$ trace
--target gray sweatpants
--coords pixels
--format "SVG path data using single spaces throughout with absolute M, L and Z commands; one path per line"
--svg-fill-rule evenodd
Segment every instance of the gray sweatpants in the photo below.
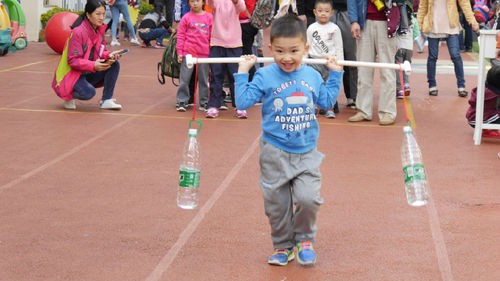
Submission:
M 197 76 L 198 82 L 198 97 L 197 101 L 198 105 L 202 106 L 206 106 L 208 102 L 209 82 L 209 75 L 210 71 L 209 64 L 197 64 L 191 68 L 187 68 L 186 59 L 187 58 L 183 57 L 180 73 L 179 83 L 179 87 L 177 93 L 177 104 L 182 102 L 186 104 L 188 103 L 190 96 L 189 84 L 192 75 L 196 75 L 194 72 L 197 66 L 198 72 Z
M 288 153 L 260 139 L 260 184 L 263 195 L 265 212 L 268 217 L 271 228 L 271 235 L 274 248 L 291 248 L 298 242 L 309 240 L 313 241 L 317 230 L 316 221 L 318 210 L 323 201 L 320 195 L 321 177 L 319 167 L 325 155 L 315 149 L 309 152 L 301 154 Z

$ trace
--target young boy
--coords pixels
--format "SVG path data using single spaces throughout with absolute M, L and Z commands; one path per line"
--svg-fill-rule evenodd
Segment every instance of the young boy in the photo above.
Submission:
M 236 103 L 238 108 L 246 109 L 262 100 L 262 137 L 260 143 L 260 183 L 264 199 L 265 211 L 270 223 L 272 240 L 275 251 L 269 258 L 268 263 L 274 265 L 285 265 L 295 258 L 294 247 L 297 248 L 298 262 L 302 265 L 313 265 L 316 261 L 316 255 L 313 246 L 316 230 L 316 215 L 323 200 L 320 195 L 321 179 L 319 168 L 324 155 L 316 149 L 319 129 L 315 113 L 316 106 L 323 108 L 331 108 L 335 102 L 339 93 L 343 72 L 333 56 L 328 58 L 329 78 L 325 83 L 319 73 L 309 66 L 302 65 L 302 61 L 309 48 L 306 41 L 306 28 L 304 22 L 292 13 L 273 21 L 270 33 L 270 47 L 275 63 L 258 69 L 252 81 L 248 82 L 248 72 L 257 59 L 254 55 L 242 56 L 246 59 L 239 64 L 238 73 L 234 74 L 236 90 Z
M 409 61 L 411 63 L 413 52 L 413 25 L 409 24 L 408 31 L 404 32 L 398 32 L 396 36 L 398 40 L 398 49 L 395 56 L 395 62 L 401 64 L 405 61 Z M 396 98 L 401 99 L 405 96 L 409 96 L 411 92 L 409 77 L 405 72 L 402 73 L 403 81 L 400 80 L 399 70 L 396 70 Z M 413 5 L 412 1 L 405 0 L 404 5 L 407 5 L 406 10 L 410 11 L 410 13 L 413 13 Z M 403 82 L 403 85 L 400 83 Z
M 308 54 L 312 58 L 325 58 L 329 56 L 335 56 L 337 60 L 344 60 L 342 36 L 340 28 L 334 23 L 329 20 L 333 15 L 333 10 L 331 0 L 316 0 L 315 7 L 313 11 L 316 18 L 316 22 L 310 25 L 307 29 L 307 42 L 310 46 Z M 311 66 L 321 73 L 322 78 L 326 81 L 328 78 L 328 68 L 324 65 L 313 65 Z M 325 114 L 325 117 L 330 118 L 335 118 L 335 113 L 333 108 L 328 108 Z

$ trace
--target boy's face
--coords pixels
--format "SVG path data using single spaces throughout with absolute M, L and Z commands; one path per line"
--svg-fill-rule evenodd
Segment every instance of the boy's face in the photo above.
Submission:
M 332 6 L 328 3 L 318 3 L 313 11 L 315 15 L 317 22 L 321 24 L 325 24 L 329 22 L 331 17 L 333 16 L 333 11 Z
M 203 4 L 203 0 L 189 0 L 189 5 L 191 9 L 192 12 L 197 13 L 201 11 L 202 11 Z
M 302 63 L 303 58 L 307 53 L 309 46 L 300 35 L 295 37 L 275 37 L 269 47 L 272 53 L 275 61 L 282 70 L 288 73 L 292 72 L 300 68 Z

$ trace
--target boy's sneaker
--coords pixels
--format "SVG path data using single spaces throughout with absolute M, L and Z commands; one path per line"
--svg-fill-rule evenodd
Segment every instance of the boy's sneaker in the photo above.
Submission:
M 236 109 L 236 114 L 235 114 L 237 118 L 242 119 L 247 119 L 248 115 L 247 116 L 247 111 L 245 110 L 240 110 Z
M 325 117 L 328 118 L 335 118 L 336 116 L 333 110 L 329 110 L 325 113 Z
M 186 112 L 187 105 L 183 102 L 179 102 L 176 108 L 176 110 L 179 112 Z
M 407 84 L 404 86 L 404 95 L 406 96 L 410 96 L 411 92 L 410 86 Z
M 287 265 L 289 261 L 291 261 L 295 258 L 295 254 L 294 253 L 293 248 L 284 248 L 280 249 L 275 249 L 274 253 L 270 256 L 268 260 L 268 264 L 274 265 L 278 265 L 282 266 Z
M 404 92 L 402 90 L 398 90 L 396 94 L 396 98 L 399 99 L 403 99 L 404 97 Z
M 206 112 L 207 110 L 207 105 L 203 105 L 203 104 L 199 106 L 198 109 L 199 111 L 203 111 Z
M 146 48 L 151 47 L 151 43 L 149 41 L 145 42 L 147 41 L 143 41 L 141 44 L 142 49 L 143 48 Z
M 122 105 L 115 103 L 116 99 L 107 99 L 105 100 L 101 100 L 100 103 L 100 108 L 103 109 L 120 110 L 122 109 Z
M 304 265 L 314 265 L 316 262 L 316 256 L 315 252 L 313 248 L 313 243 L 310 241 L 305 241 L 297 243 L 297 256 L 299 264 Z
M 350 107 L 352 109 L 356 109 L 355 99 L 349 98 L 347 100 L 347 107 Z
M 222 102 L 221 106 L 218 108 L 221 110 L 228 110 L 229 109 L 227 105 L 226 106 L 225 102 Z
M 121 45 L 118 41 L 118 40 L 115 39 L 111 41 L 110 46 L 120 46 Z
M 214 118 L 218 117 L 219 110 L 218 109 L 214 107 L 210 107 L 206 112 L 206 118 Z

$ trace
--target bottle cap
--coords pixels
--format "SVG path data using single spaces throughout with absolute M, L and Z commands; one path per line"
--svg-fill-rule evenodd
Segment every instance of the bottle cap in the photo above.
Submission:
M 191 136 L 196 136 L 197 134 L 197 129 L 190 128 L 188 131 L 188 135 Z
M 404 134 L 405 133 L 411 133 L 412 132 L 412 128 L 409 126 L 407 125 L 403 127 Z

